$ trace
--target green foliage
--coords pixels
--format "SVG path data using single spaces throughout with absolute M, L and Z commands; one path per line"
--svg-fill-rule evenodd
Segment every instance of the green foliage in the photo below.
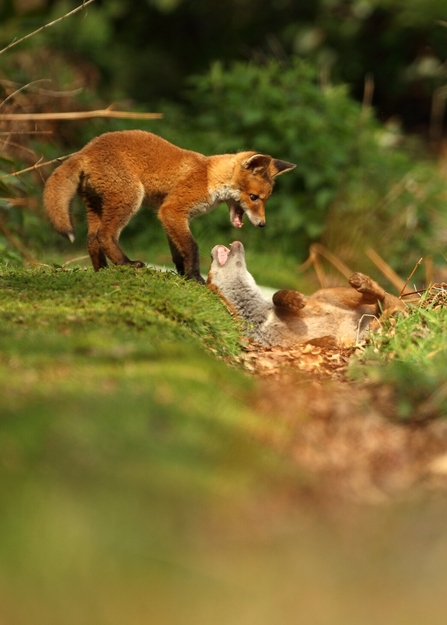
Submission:
M 436 173 L 431 165 L 415 159 L 398 144 L 400 136 L 380 126 L 368 108 L 363 108 L 350 97 L 345 86 L 322 84 L 316 66 L 295 58 L 287 63 L 272 60 L 265 64 L 235 63 L 227 69 L 220 63 L 215 63 L 207 74 L 192 78 L 189 96 L 191 104 L 189 122 L 185 116 L 183 142 L 179 126 L 171 132 L 168 120 L 160 125 L 163 134 L 181 144 L 209 154 L 252 149 L 297 163 L 296 169 L 278 179 L 275 191 L 268 203 L 266 228 L 262 235 L 247 224 L 241 236 L 249 249 L 265 249 L 270 246 L 301 261 L 305 259 L 311 242 L 321 240 L 342 257 L 351 254 L 357 263 L 366 246 L 372 245 L 398 269 L 408 272 L 408 266 L 428 250 L 432 253 L 442 248 L 442 243 L 436 239 L 433 217 L 440 208 L 445 183 Z M 228 229 L 228 218 L 223 214 L 213 225 L 224 234 Z M 202 221 L 196 228 L 209 228 Z
M 86 10 L 44 31 L 34 40 L 70 57 L 78 57 L 81 63 L 99 68 L 101 90 L 114 98 L 123 94 L 146 104 L 166 97 L 177 101 L 181 100 L 181 86 L 186 76 L 200 72 L 217 58 L 228 62 L 245 56 L 260 59 L 273 52 L 279 58 L 295 54 L 314 62 L 337 80 L 351 85 L 357 99 L 362 99 L 365 76 L 369 73 L 375 77 L 374 99 L 384 118 L 398 114 L 411 128 L 429 124 L 432 97 L 435 89 L 446 82 L 444 62 L 447 57 L 447 40 L 444 27 L 438 22 L 445 18 L 443 0 L 317 0 L 311 3 L 284 1 L 279 2 L 237 1 L 211 4 L 205 0 L 190 2 L 183 0 L 126 0 L 109 0 L 89 5 Z M 15 2 L 4 0 L 0 5 L 0 47 L 58 17 L 78 5 L 77 0 L 39 0 Z M 34 45 L 33 39 L 23 45 Z
M 366 380 L 368 384 L 381 389 L 389 388 L 388 402 L 384 406 L 384 412 L 394 419 L 404 422 L 417 422 L 447 416 L 447 390 L 445 380 L 445 373 L 447 365 L 447 337 L 445 331 L 447 319 L 447 308 L 443 305 L 435 305 L 423 299 L 418 306 L 409 306 L 409 315 L 383 322 L 381 331 L 371 334 L 367 347 L 359 360 L 361 364 L 353 366 L 351 372 L 354 378 Z
M 404 276 L 421 256 L 438 253 L 442 246 L 442 200 L 445 184 L 431 164 L 414 157 L 410 151 L 397 146 L 402 139 L 399 134 L 383 127 L 374 119 L 371 110 L 363 108 L 350 97 L 346 87 L 323 82 L 316 65 L 294 58 L 288 62 L 270 61 L 264 64 L 236 63 L 227 68 L 216 62 L 209 72 L 190 79 L 188 107 L 167 103 L 161 109 L 165 116 L 163 121 L 143 126 L 161 134 L 178 145 L 208 154 L 253 149 L 296 163 L 296 169 L 280 177 L 267 206 L 267 227 L 262 232 L 247 223 L 242 231 L 231 230 L 227 209 L 221 208 L 191 224 L 205 258 L 214 245 L 240 238 L 252 253 L 275 252 L 301 263 L 307 257 L 311 242 L 321 241 L 350 266 L 371 274 L 371 268 L 364 265 L 365 248 L 371 246 Z M 3 214 L 18 236 L 38 253 L 49 242 L 64 249 L 62 240 L 55 236 L 39 210 L 28 210 L 9 202 L 8 198 L 35 198 L 34 204 L 41 205 L 42 179 L 38 172 L 23 177 L 5 179 Z M 53 158 L 82 146 L 92 136 L 104 131 L 136 126 L 122 121 L 103 121 L 58 127 L 53 141 L 24 140 L 35 158 Z M 155 215 L 144 210 L 125 228 L 124 237 L 140 248 L 149 247 L 149 260 L 155 260 L 151 250 L 167 248 L 163 231 Z M 48 58 L 50 75 L 60 81 L 60 89 L 82 80 L 82 72 L 73 68 L 60 72 L 66 64 L 59 56 L 51 57 L 44 48 L 36 54 L 36 61 Z M 5 173 L 29 164 L 13 152 L 1 165 Z M 29 101 L 45 108 L 54 102 L 44 89 L 38 96 L 28 95 Z M 75 211 L 79 242 L 84 240 L 85 214 L 82 208 Z M 87 89 L 82 97 L 84 107 L 102 106 Z M 31 81 L 38 66 L 20 63 L 26 81 Z M 79 108 L 76 98 L 71 95 L 58 102 L 66 108 Z

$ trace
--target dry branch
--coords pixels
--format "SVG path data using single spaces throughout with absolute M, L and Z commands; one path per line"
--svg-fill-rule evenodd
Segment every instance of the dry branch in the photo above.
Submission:
M 0 114 L 0 121 L 31 121 L 54 120 L 71 120 L 95 118 L 101 117 L 108 118 L 131 119 L 139 119 L 143 120 L 162 119 L 163 115 L 159 113 L 129 112 L 121 111 L 115 111 L 110 108 L 92 111 L 70 112 L 36 113 L 16 113 Z
M 18 176 L 24 173 L 35 170 L 47 165 L 67 159 L 75 153 L 67 155 L 58 157 L 49 161 L 45 161 L 43 162 L 39 161 L 33 165 L 27 168 L 13 173 L 7 174 L 0 176 L 0 180 L 6 178 Z
M 0 222 L 0 230 L 14 247 L 19 251 L 27 262 L 31 264 L 36 264 L 37 261 L 33 258 L 24 245 L 17 239 L 13 236 L 9 230 L 1 220 Z
M 418 262 L 416 264 L 411 273 L 407 279 L 400 292 L 399 298 L 401 299 L 403 296 L 408 284 L 416 271 L 418 267 L 422 262 L 424 258 L 420 258 Z
M 402 296 L 406 286 L 404 282 L 399 275 L 395 273 L 389 265 L 381 258 L 377 252 L 371 248 L 366 249 L 366 254 L 370 259 L 378 268 L 383 274 L 395 287 L 400 293 L 400 296 Z
M 24 85 L 3 78 L 0 83 L 6 91 L 8 87 L 14 90 L 8 95 L 8 98 L 25 89 L 31 92 L 38 94 L 56 98 L 74 96 L 79 94 L 83 91 L 82 87 L 60 91 L 56 91 L 35 86 L 38 83 L 52 83 L 52 79 L 39 79 Z M 3 105 L 5 101 L 0 104 Z
M 40 130 L 28 130 L 24 131 L 14 131 L 12 134 L 12 131 L 0 131 L 0 137 L 5 136 L 10 136 L 11 134 L 18 135 L 36 135 L 49 134 L 53 134 L 53 132 L 52 131 Z
M 313 265 L 321 286 L 323 287 L 327 286 L 327 282 L 319 262 L 319 255 L 323 257 L 327 260 L 347 279 L 354 273 L 335 255 L 324 247 L 323 245 L 317 243 L 310 246 L 310 254 L 308 259 L 303 264 L 298 267 L 298 271 L 302 271 L 311 265 Z
M 12 42 L 7 46 L 4 49 L 0 50 L 0 55 L 7 51 L 14 46 L 33 36 L 38 33 L 72 15 L 85 7 L 95 1 L 93 0 L 84 0 L 82 4 L 76 8 L 66 14 L 30 33 L 19 39 Z

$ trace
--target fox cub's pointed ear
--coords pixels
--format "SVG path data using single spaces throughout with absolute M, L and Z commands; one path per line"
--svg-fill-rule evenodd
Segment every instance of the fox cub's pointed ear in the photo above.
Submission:
M 270 166 L 270 172 L 273 178 L 274 177 L 291 170 L 297 166 L 296 165 L 282 160 L 272 159 Z
M 253 174 L 260 174 L 262 175 L 266 173 L 273 159 L 270 156 L 261 154 L 256 154 L 241 163 L 244 169 L 251 170 Z

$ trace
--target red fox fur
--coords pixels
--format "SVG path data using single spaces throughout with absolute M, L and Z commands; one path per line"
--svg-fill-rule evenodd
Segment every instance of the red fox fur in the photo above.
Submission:
M 385 291 L 372 279 L 361 273 L 351 275 L 349 287 L 336 287 L 321 289 L 308 297 L 294 290 L 280 290 L 274 294 L 272 300 L 267 300 L 246 267 L 244 246 L 237 241 L 231 244 L 229 249 L 222 245 L 215 246 L 212 251 L 212 262 L 208 277 L 207 285 L 219 294 L 230 310 L 237 313 L 245 322 L 247 336 L 253 340 L 266 346 L 280 345 L 289 346 L 299 343 L 310 342 L 331 347 L 352 345 L 364 337 L 372 322 L 383 313 L 405 310 L 405 305 L 401 300 Z
M 96 138 L 58 167 L 49 178 L 44 189 L 44 204 L 47 215 L 57 231 L 74 242 L 74 232 L 70 212 L 70 203 L 77 192 L 86 204 L 88 228 L 88 251 L 95 271 L 107 266 L 107 258 L 117 265 L 126 264 L 145 266 L 141 261 L 131 261 L 124 253 L 118 243 L 120 233 L 144 201 L 156 209 L 167 236 L 174 263 L 179 273 L 202 282 L 200 273 L 198 247 L 190 231 L 189 222 L 194 217 L 208 212 L 223 201 L 228 204 L 232 225 L 241 228 L 244 212 L 256 227 L 265 226 L 265 204 L 271 193 L 275 176 L 295 168 L 293 164 L 251 151 L 234 154 L 207 156 L 180 148 L 154 134 L 138 130 L 105 133 Z

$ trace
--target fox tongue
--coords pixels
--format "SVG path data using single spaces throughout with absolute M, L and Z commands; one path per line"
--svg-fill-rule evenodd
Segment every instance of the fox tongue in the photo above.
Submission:
M 243 225 L 243 218 L 244 212 L 241 208 L 237 207 L 233 210 L 233 212 L 231 218 L 232 225 L 237 228 L 241 228 Z
M 239 214 L 236 214 L 233 220 L 233 226 L 237 228 L 241 228 L 243 225 L 242 219 L 241 218 Z

